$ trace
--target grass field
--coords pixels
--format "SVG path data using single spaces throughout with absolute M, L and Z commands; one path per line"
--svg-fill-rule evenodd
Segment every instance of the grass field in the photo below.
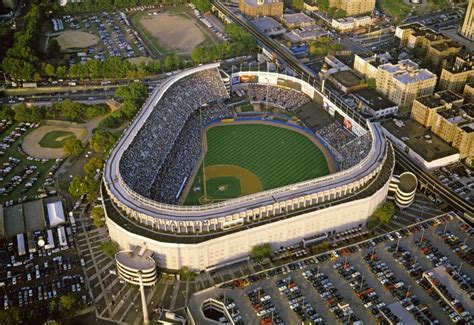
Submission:
M 252 104 L 247 104 L 240 107 L 240 108 L 242 112 L 249 112 L 254 111 L 254 108 Z
M 207 170 L 212 166 L 238 166 L 248 171 L 250 175 L 255 175 L 261 183 L 261 190 L 267 190 L 299 182 L 329 174 L 329 170 L 324 153 L 309 139 L 303 135 L 288 129 L 269 125 L 249 124 L 240 124 L 211 127 L 207 132 L 207 142 L 208 148 L 204 161 Z M 237 191 L 235 181 L 230 179 L 226 180 L 219 176 L 215 181 L 206 174 L 206 185 L 207 195 L 213 201 L 223 200 L 238 197 L 242 191 Z M 204 193 L 202 165 L 197 173 L 190 190 L 184 202 L 185 205 L 201 204 Z M 255 182 L 251 177 L 244 179 L 238 174 L 225 176 L 233 177 L 240 181 L 241 188 L 245 185 L 246 179 Z
M 406 17 L 409 13 L 411 9 L 411 6 L 407 4 L 402 0 L 382 0 L 381 3 L 382 8 L 384 12 L 393 17 L 397 17 L 400 20 Z
M 75 138 L 75 137 L 74 133 L 65 131 L 51 131 L 43 136 L 43 137 L 39 142 L 39 143 L 41 147 L 52 148 L 62 148 L 64 144 L 67 140 L 71 138 Z

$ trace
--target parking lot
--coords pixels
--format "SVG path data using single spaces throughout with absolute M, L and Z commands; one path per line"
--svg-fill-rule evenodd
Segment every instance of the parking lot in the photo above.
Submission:
M 59 232 L 40 230 L 34 232 L 32 238 L 28 242 L 28 247 L 26 251 L 24 241 L 21 247 L 15 240 L 1 242 L 5 245 L 0 248 L 0 279 L 3 291 L 0 295 L 0 304 L 5 311 L 18 307 L 22 309 L 22 314 L 35 310 L 42 318 L 47 319 L 50 312 L 50 303 L 65 294 L 72 294 L 75 298 L 75 306 L 82 305 L 86 306 L 91 303 L 81 266 L 84 262 L 76 255 L 74 239 L 75 226 L 71 224 L 65 227 L 67 231 L 63 238 L 59 238 Z
M 91 57 L 102 62 L 107 57 L 118 57 L 125 58 L 146 57 L 150 55 L 141 37 L 131 24 L 125 12 L 119 11 L 110 12 L 105 11 L 86 15 L 68 15 L 59 17 L 52 20 L 54 29 L 58 26 L 64 27 L 60 30 L 54 32 L 62 33 L 64 31 L 82 31 L 99 37 L 99 41 L 96 45 L 86 46 L 77 46 L 78 53 L 76 58 L 71 58 L 69 63 L 73 64 L 79 61 L 85 61 Z M 74 50 L 74 46 L 72 45 L 71 49 Z M 90 42 L 92 44 L 97 42 Z
M 35 128 L 39 126 L 39 123 L 16 123 L 4 120 L 0 122 L 0 194 L 0 202 L 7 206 L 25 201 L 57 194 L 53 185 L 52 175 L 60 166 L 62 159 L 41 159 L 28 156 L 22 149 L 21 144 L 24 137 Z
M 446 166 L 434 171 L 434 176 L 438 178 L 444 185 L 454 190 L 454 192 L 468 202 L 474 205 L 474 182 L 471 171 L 465 167 L 461 162 Z
M 294 324 L 306 321 L 330 323 L 362 321 L 369 324 L 374 323 L 388 324 L 399 322 L 411 324 L 416 322 L 438 324 L 446 324 L 462 320 L 472 322 L 472 298 L 474 294 L 474 255 L 471 247 L 473 230 L 452 212 L 411 226 L 330 252 L 310 257 L 262 272 L 244 276 L 218 286 L 215 292 L 215 298 L 229 297 L 235 305 L 228 309 L 232 318 L 251 324 L 262 323 L 269 324 Z M 424 279 L 432 273 L 434 278 L 441 271 L 450 279 L 436 282 L 441 289 L 435 288 Z M 460 293 L 450 292 L 452 286 L 459 286 Z M 200 292 L 193 299 L 199 300 Z

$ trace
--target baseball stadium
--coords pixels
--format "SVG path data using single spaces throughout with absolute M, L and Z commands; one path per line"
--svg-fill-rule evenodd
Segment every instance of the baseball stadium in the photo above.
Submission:
M 392 148 L 384 139 L 379 125 L 369 122 L 360 125 L 343 109 L 304 80 L 278 73 L 249 71 L 227 75 L 216 63 L 185 70 L 170 77 L 155 89 L 112 150 L 105 166 L 101 191 L 110 237 L 124 249 L 133 249 L 137 246 L 145 246 L 154 252 L 154 257 L 161 268 L 178 269 L 185 266 L 195 270 L 202 270 L 246 257 L 254 245 L 270 243 L 276 248 L 363 225 L 368 217 L 386 198 L 394 164 Z M 239 96 L 256 110 L 242 110 L 230 99 L 231 93 Z

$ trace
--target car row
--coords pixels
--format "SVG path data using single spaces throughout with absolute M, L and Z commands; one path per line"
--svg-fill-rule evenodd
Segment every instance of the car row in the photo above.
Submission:
M 385 302 L 381 301 L 374 288 L 369 286 L 361 274 L 356 268 L 346 261 L 346 262 L 335 264 L 334 267 L 343 278 L 348 281 L 350 286 L 354 291 L 354 292 L 364 305 L 376 318 L 379 324 L 383 324 L 398 323 L 400 320 L 390 309 Z
M 398 300 L 401 304 L 418 322 L 423 323 L 439 324 L 439 322 L 429 309 L 423 308 L 418 308 L 421 304 L 420 300 L 416 297 L 406 284 L 398 278 L 390 267 L 378 257 L 375 252 L 371 252 L 364 256 L 364 259 L 368 264 L 371 271 L 380 283 L 392 296 Z
M 355 322 L 360 319 L 355 315 L 353 310 L 349 304 L 345 301 L 328 277 L 317 268 L 313 268 L 313 269 L 303 272 L 303 276 L 306 280 L 310 282 L 313 287 L 324 301 L 327 307 L 335 315 L 338 320 L 342 322 L 346 322 L 350 321 Z
M 285 296 L 289 304 L 289 308 L 295 312 L 303 324 L 307 320 L 311 321 L 311 324 L 323 324 L 323 319 L 316 311 L 308 300 L 302 293 L 300 289 L 292 279 L 291 276 L 276 281 L 280 294 Z
M 267 323 L 272 322 L 279 325 L 285 325 L 281 317 L 272 300 L 272 297 L 261 287 L 257 287 L 247 292 L 247 296 L 250 301 L 252 309 L 256 312 L 257 317 L 260 317 L 262 323 Z

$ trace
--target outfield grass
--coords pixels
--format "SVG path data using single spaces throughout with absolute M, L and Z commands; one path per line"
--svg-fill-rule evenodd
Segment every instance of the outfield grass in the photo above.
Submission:
M 220 165 L 235 165 L 246 169 L 255 174 L 262 183 L 263 190 L 267 190 L 323 176 L 329 174 L 329 169 L 324 155 L 318 147 L 306 136 L 288 129 L 269 125 L 246 124 L 211 127 L 207 132 L 207 139 L 208 149 L 204 160 L 205 166 Z M 190 191 L 185 200 L 185 204 L 198 204 L 199 198 L 203 196 L 202 175 L 202 165 L 195 178 Z M 192 191 L 199 186 L 200 191 Z
M 74 133 L 66 131 L 51 131 L 43 136 L 43 138 L 39 141 L 39 145 L 42 147 L 49 148 L 62 148 L 65 142 L 70 139 L 75 137 Z

